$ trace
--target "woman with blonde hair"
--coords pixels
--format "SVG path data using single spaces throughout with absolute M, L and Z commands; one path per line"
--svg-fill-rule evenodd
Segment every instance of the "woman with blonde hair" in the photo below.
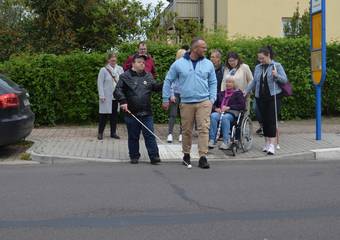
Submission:
M 223 142 L 220 146 L 220 149 L 227 150 L 230 146 L 230 125 L 236 118 L 240 112 L 240 111 L 245 109 L 245 99 L 241 90 L 235 87 L 235 82 L 232 78 L 228 78 L 225 85 L 227 87 L 217 95 L 217 99 L 214 103 L 210 119 L 209 142 L 209 148 L 214 148 L 216 145 L 217 139 L 218 125 L 220 120 L 220 125 L 223 138 Z
M 175 81 L 171 86 L 171 90 L 170 88 L 171 93 L 169 110 L 169 114 L 168 131 L 167 142 L 172 143 L 173 141 L 173 130 L 176 120 L 177 115 L 180 115 L 179 107 L 180 101 L 180 93 L 178 83 Z M 182 48 L 177 51 L 176 56 L 176 60 L 180 59 L 185 54 L 187 50 L 186 50 Z M 183 141 L 182 140 L 182 130 L 181 121 L 180 123 L 180 131 L 178 139 L 179 142 Z
M 117 119 L 118 115 L 117 111 L 118 105 L 118 101 L 114 99 L 113 94 L 114 91 L 119 79 L 119 75 L 124 72 L 122 67 L 117 64 L 117 58 L 114 53 L 110 53 L 107 55 L 106 62 L 107 62 L 106 66 L 101 68 L 98 76 L 97 83 L 99 99 L 99 118 L 98 137 L 97 135 L 98 140 L 102 140 L 105 127 L 108 116 L 110 120 L 111 139 L 112 138 L 118 139 L 121 138 L 117 135 L 116 130 Z

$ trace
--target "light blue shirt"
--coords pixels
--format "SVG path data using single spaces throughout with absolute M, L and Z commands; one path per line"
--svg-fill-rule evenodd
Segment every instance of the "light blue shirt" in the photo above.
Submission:
M 217 88 L 217 81 L 214 67 L 212 62 L 205 58 L 200 59 L 197 63 L 194 70 L 193 64 L 189 57 L 189 53 L 186 53 L 183 57 L 175 61 L 171 66 L 166 76 L 163 86 L 163 95 L 162 93 L 163 102 L 168 102 L 172 91 L 170 91 L 172 83 L 176 82 L 180 93 L 182 103 L 195 103 L 202 102 L 206 100 L 210 100 L 213 104 L 216 100 Z

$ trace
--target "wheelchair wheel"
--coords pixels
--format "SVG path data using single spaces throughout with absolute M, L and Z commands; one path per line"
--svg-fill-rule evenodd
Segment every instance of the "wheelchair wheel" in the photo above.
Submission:
M 240 135 L 240 144 L 243 151 L 244 152 L 251 150 L 253 138 L 252 133 L 252 122 L 249 116 L 245 115 L 243 119 L 242 119 Z

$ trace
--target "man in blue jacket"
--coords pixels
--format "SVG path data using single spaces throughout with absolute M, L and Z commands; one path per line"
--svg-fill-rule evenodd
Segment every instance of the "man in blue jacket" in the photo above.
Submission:
M 203 39 L 197 37 L 192 40 L 191 45 L 190 52 L 188 52 L 181 58 L 177 60 L 171 65 L 163 85 L 163 108 L 167 110 L 169 106 L 170 90 L 171 82 L 178 81 L 178 84 L 181 96 L 181 103 L 180 107 L 182 127 L 183 131 L 182 150 L 184 154 L 183 160 L 186 165 L 191 164 L 190 159 L 190 154 L 192 142 L 192 133 L 194 122 L 196 121 L 199 137 L 198 135 L 199 165 L 200 168 L 210 168 L 206 156 L 208 152 L 209 129 L 210 125 L 210 116 L 212 105 L 216 101 L 217 85 L 215 70 L 212 62 L 204 57 L 208 47 Z

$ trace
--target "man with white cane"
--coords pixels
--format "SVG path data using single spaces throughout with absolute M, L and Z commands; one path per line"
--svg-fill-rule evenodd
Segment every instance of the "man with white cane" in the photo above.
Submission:
M 283 84 L 288 82 L 286 74 L 281 64 L 273 60 L 273 52 L 270 46 L 268 46 L 260 49 L 258 53 L 258 59 L 260 63 L 255 68 L 253 81 L 251 81 L 243 93 L 246 95 L 255 88 L 255 99 L 263 120 L 263 129 L 265 140 L 265 144 L 262 151 L 269 155 L 275 155 L 275 145 L 277 142 L 278 131 L 277 116 L 280 111 L 281 102 L 281 98 L 283 94 L 279 83 Z
M 162 84 L 155 81 L 150 73 L 145 72 L 145 63 L 146 57 L 143 55 L 135 54 L 133 57 L 132 68 L 120 75 L 120 78 L 114 93 L 115 98 L 119 101 L 122 109 L 126 113 L 124 118 L 128 132 L 128 145 L 130 160 L 130 164 L 137 164 L 140 158 L 139 145 L 140 132 L 142 132 L 150 161 L 151 164 L 155 165 L 161 162 L 159 155 L 159 151 L 155 137 L 153 133 L 154 129 L 151 107 L 151 95 L 152 91 L 162 91 Z

